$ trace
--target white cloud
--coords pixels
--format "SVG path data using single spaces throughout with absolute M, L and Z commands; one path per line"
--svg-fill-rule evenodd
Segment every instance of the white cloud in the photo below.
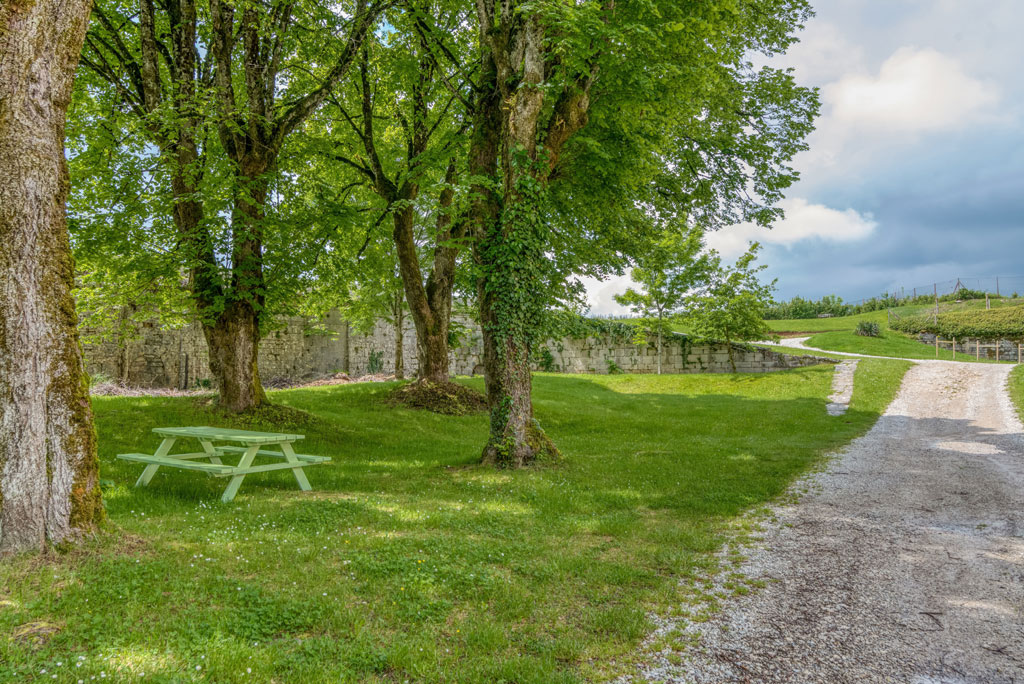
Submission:
M 826 116 L 841 126 L 904 133 L 923 133 L 963 128 L 987 114 L 999 100 L 999 90 L 990 83 L 975 79 L 965 73 L 959 61 L 932 49 L 900 47 L 883 63 L 877 75 L 849 74 L 823 87 L 823 101 L 826 106 Z
M 775 244 L 787 246 L 806 240 L 815 239 L 839 242 L 851 242 L 867 238 L 878 225 L 869 214 L 862 214 L 852 209 L 838 210 L 819 204 L 812 204 L 801 198 L 781 200 L 780 204 L 786 215 L 769 230 L 750 223 L 738 224 L 709 234 L 707 240 L 708 246 L 719 251 L 725 258 L 733 258 L 745 252 L 750 242 L 757 241 L 763 244 Z
M 861 46 L 851 43 L 840 29 L 835 24 L 817 19 L 812 19 L 805 30 L 799 36 L 799 41 L 790 47 L 786 53 L 774 57 L 765 62 L 777 67 L 795 69 L 797 81 L 803 85 L 820 85 L 834 81 L 849 73 L 860 70 L 864 59 L 864 52 Z
M 581 278 L 586 290 L 590 314 L 600 316 L 612 315 L 619 316 L 630 315 L 630 310 L 614 301 L 614 295 L 623 293 L 628 289 L 636 285 L 628 273 L 621 276 L 613 276 L 604 280 L 591 277 L 585 277 Z

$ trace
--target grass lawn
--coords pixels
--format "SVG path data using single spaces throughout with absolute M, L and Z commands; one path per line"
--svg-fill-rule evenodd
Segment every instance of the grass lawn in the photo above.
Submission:
M 959 352 L 954 355 L 950 349 L 940 349 L 937 358 L 934 346 L 922 343 L 915 338 L 895 331 L 886 330 L 878 337 L 859 336 L 849 331 L 838 331 L 822 333 L 810 337 L 805 344 L 811 347 L 834 351 L 856 353 L 880 356 L 921 359 L 933 359 L 977 362 L 976 356 Z M 982 358 L 981 362 L 993 363 L 996 361 Z
M 94 398 L 109 523 L 103 533 L 74 550 L 0 563 L 0 682 L 55 681 L 238 682 L 508 682 L 544 684 L 600 680 L 614 674 L 649 630 L 648 611 L 666 612 L 696 597 L 678 579 L 710 573 L 730 522 L 745 510 L 778 496 L 795 477 L 868 428 L 893 396 L 909 363 L 869 359 L 859 364 L 851 410 L 841 419 L 825 415 L 833 368 L 824 366 L 760 375 L 536 376 L 536 414 L 564 452 L 564 462 L 526 471 L 499 471 L 475 465 L 487 432 L 487 416 L 450 417 L 387 407 L 383 400 L 391 384 L 364 384 L 273 392 L 271 401 L 311 413 L 310 419 L 272 422 L 225 420 L 192 398 Z M 232 505 L 218 502 L 226 481 L 187 471 L 160 471 L 147 490 L 131 487 L 143 466 L 115 460 L 115 453 L 156 449 L 154 426 L 204 424 L 306 433 L 302 452 L 333 456 L 335 463 L 306 469 L 315 491 L 300 494 L 289 472 L 249 475 Z

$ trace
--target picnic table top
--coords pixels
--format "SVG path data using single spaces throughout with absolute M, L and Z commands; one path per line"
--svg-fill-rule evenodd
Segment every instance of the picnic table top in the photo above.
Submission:
M 204 426 L 153 428 L 153 432 L 164 436 L 175 437 L 193 437 L 199 439 L 235 441 L 254 444 L 289 442 L 304 439 L 304 435 L 284 433 L 274 433 L 225 428 L 219 428 Z

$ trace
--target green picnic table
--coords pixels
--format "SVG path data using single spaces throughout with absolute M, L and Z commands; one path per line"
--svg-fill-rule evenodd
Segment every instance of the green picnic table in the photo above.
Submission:
M 292 470 L 301 490 L 309 491 L 311 487 L 303 470 L 303 466 L 329 462 L 329 457 L 300 454 L 295 453 L 292 443 L 305 438 L 302 434 L 272 433 L 212 427 L 171 427 L 153 429 L 154 433 L 163 436 L 164 440 L 153 455 L 137 453 L 117 454 L 119 459 L 148 464 L 134 486 L 147 486 L 160 466 L 205 472 L 213 476 L 231 478 L 221 500 L 226 503 L 232 501 L 246 474 L 286 469 Z M 170 454 L 172 449 L 178 439 L 197 439 L 203 448 L 201 452 Z M 242 454 L 237 466 L 223 463 L 222 458 L 234 454 Z M 273 457 L 278 462 L 252 465 L 257 456 Z M 216 446 L 215 442 L 228 442 L 233 444 Z M 207 458 L 209 462 L 199 462 Z M 276 446 L 279 450 L 271 450 Z

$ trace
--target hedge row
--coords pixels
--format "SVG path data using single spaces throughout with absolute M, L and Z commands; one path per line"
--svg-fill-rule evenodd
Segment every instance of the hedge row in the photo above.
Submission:
M 940 314 L 936 317 L 932 314 L 921 314 L 892 321 L 889 327 L 910 334 L 931 333 L 947 338 L 960 340 L 970 338 L 1024 340 L 1024 305 L 987 310 L 967 310 Z

